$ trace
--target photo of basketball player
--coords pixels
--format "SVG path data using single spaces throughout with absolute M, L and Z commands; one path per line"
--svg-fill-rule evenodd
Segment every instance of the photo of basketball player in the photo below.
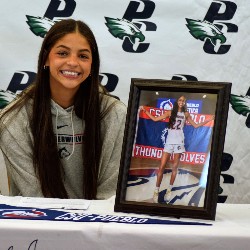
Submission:
M 214 119 L 214 116 L 200 123 L 196 123 L 188 111 L 186 105 L 186 97 L 182 95 L 178 98 L 174 104 L 172 109 L 165 112 L 162 115 L 155 117 L 142 106 L 140 107 L 150 119 L 156 122 L 169 118 L 168 129 L 168 134 L 162 155 L 159 167 L 157 171 L 157 177 L 155 189 L 153 195 L 153 202 L 158 204 L 160 186 L 163 178 L 164 171 L 166 167 L 170 160 L 172 153 L 174 157 L 169 185 L 164 196 L 164 202 L 169 203 L 171 196 L 171 191 L 175 181 L 178 171 L 178 167 L 180 162 L 181 154 L 185 152 L 184 137 L 185 139 L 183 129 L 185 125 L 186 121 L 195 128 L 201 127 Z
M 216 206 L 218 201 L 218 189 L 221 178 L 221 166 L 226 130 L 231 84 L 232 83 L 176 80 L 150 79 L 131 79 L 131 90 L 129 98 L 128 108 L 120 167 L 114 211 L 119 212 L 138 213 L 179 218 L 185 217 L 207 219 L 215 219 Z

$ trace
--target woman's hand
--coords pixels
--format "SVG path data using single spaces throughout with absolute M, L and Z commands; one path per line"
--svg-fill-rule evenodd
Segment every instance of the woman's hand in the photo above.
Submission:
M 138 108 L 144 112 L 146 112 L 145 108 L 143 107 L 145 106 L 141 106 Z
M 215 115 L 212 115 L 210 119 L 207 120 L 210 121 L 211 121 L 215 119 Z
M 203 125 L 204 125 L 209 122 L 215 119 L 215 115 L 212 115 L 209 119 L 205 120 Z

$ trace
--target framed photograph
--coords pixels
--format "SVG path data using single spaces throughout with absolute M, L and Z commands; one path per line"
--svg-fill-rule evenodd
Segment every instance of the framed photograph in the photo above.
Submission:
M 114 210 L 118 212 L 140 213 L 180 218 L 182 217 L 202 219 L 215 220 L 220 174 L 220 168 L 225 136 L 231 87 L 231 83 L 223 82 L 211 82 L 172 80 L 132 79 L 131 84 L 122 153 L 117 190 Z

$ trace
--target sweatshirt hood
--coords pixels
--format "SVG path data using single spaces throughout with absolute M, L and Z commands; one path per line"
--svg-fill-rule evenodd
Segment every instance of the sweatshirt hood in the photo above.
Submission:
M 70 116 L 72 111 L 73 111 L 74 107 L 73 105 L 65 109 L 61 107 L 61 106 L 51 99 L 51 111 L 52 115 L 57 115 L 57 114 L 61 116 Z

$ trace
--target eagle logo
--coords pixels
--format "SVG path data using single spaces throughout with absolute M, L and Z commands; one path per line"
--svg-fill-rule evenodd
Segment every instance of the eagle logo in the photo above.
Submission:
M 247 96 L 240 95 L 240 96 L 232 94 L 230 96 L 230 102 L 234 111 L 239 114 L 245 116 L 247 116 L 250 112 L 250 96 L 246 95 Z
M 137 26 L 131 22 L 125 19 L 124 19 L 105 17 L 106 21 L 106 23 L 105 23 L 109 30 L 109 31 L 113 36 L 122 40 L 125 38 L 123 37 L 128 37 L 133 44 L 135 44 L 137 38 L 140 42 L 143 42 L 145 39 L 145 37 Z
M 12 101 L 16 98 L 16 94 L 10 91 L 6 90 L 7 91 L 1 90 L 0 91 L 0 109 L 2 109 L 6 106 Z
M 245 116 L 247 116 L 246 125 L 249 129 L 250 127 L 250 96 L 248 95 L 243 96 L 243 95 L 238 96 L 238 95 L 231 94 L 230 97 L 230 103 L 234 111 L 239 114 Z
M 49 29 L 53 26 L 56 22 L 53 21 L 48 18 L 44 17 L 37 17 L 26 15 L 28 21 L 25 22 L 29 25 L 31 31 L 37 36 L 44 38 Z
M 195 38 L 202 41 L 209 39 L 215 47 L 220 40 L 221 45 L 222 44 L 226 42 L 226 38 L 220 30 L 213 24 L 205 20 L 203 21 L 199 20 L 195 20 L 186 18 L 187 23 L 186 25 L 189 30 L 190 34 Z

